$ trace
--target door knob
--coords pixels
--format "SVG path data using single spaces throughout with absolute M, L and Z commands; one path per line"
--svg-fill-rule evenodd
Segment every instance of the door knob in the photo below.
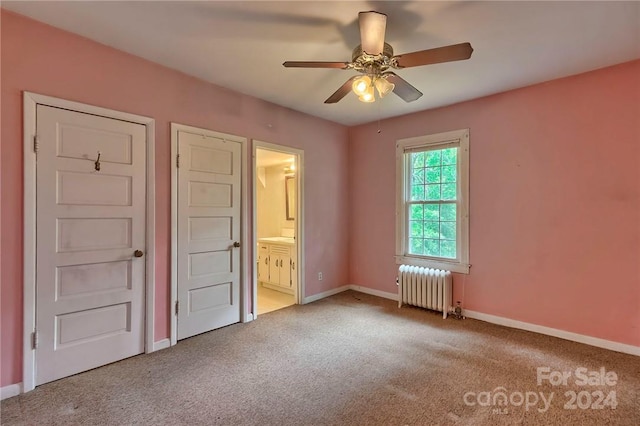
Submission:
M 138 258 L 143 256 L 143 251 L 139 250 L 135 250 L 134 254 L 135 255 L 133 256 Z
M 240 242 L 237 241 L 233 243 L 233 247 L 237 248 L 241 246 Z

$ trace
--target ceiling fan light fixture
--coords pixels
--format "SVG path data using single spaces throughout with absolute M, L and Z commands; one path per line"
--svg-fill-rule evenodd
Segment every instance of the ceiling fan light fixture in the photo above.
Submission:
M 359 95 L 359 100 L 362 102 L 366 103 L 370 103 L 375 102 L 375 94 L 373 86 L 369 86 L 366 91 L 366 92 L 361 95 Z
M 382 98 L 393 91 L 395 87 L 396 86 L 392 83 L 388 82 L 386 78 L 380 77 L 376 79 L 375 79 L 374 83 L 375 87 L 377 90 L 380 97 L 381 98 Z
M 352 89 L 355 94 L 359 96 L 363 96 L 368 91 L 371 86 L 371 78 L 365 75 L 354 80 L 352 85 Z

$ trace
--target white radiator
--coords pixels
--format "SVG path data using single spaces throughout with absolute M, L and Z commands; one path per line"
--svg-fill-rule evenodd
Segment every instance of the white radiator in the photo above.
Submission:
M 446 318 L 449 310 L 452 305 L 452 276 L 450 271 L 405 265 L 401 265 L 398 271 L 399 303 L 399 307 L 405 304 L 443 312 L 443 318 Z

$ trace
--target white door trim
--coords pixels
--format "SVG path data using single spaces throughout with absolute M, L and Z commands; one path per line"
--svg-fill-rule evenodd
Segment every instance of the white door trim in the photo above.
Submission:
M 247 263 L 248 251 L 247 225 L 248 221 L 247 170 L 247 139 L 243 137 L 171 122 L 171 233 L 171 283 L 170 306 L 171 324 L 170 341 L 171 347 L 177 343 L 177 316 L 175 310 L 175 306 L 178 299 L 178 277 L 177 273 L 178 251 L 177 243 L 178 239 L 178 170 L 177 166 L 178 144 L 178 132 L 183 131 L 198 134 L 205 136 L 221 138 L 241 143 L 241 210 L 240 214 L 241 220 L 241 248 L 240 271 L 240 317 L 242 322 L 251 321 L 250 314 L 247 309 L 248 299 L 248 293 L 246 289 L 246 277 L 250 276 Z
M 296 304 L 303 304 L 305 296 L 305 288 L 304 271 L 305 267 L 304 248 L 304 168 L 304 151 L 286 146 L 261 141 L 253 139 L 252 162 L 253 177 L 252 190 L 252 204 L 253 208 L 252 215 L 252 251 L 254 262 L 252 262 L 252 275 L 253 301 L 252 305 L 253 315 L 253 319 L 257 319 L 257 292 L 258 286 L 257 269 L 255 261 L 258 257 L 257 240 L 257 217 L 256 213 L 257 197 L 257 189 L 255 183 L 255 172 L 257 168 L 257 159 L 256 153 L 257 149 L 264 149 L 283 153 L 295 156 L 297 170 L 296 199 L 297 203 L 296 208 L 297 215 L 295 228 L 297 259 L 298 259 L 297 278 L 298 287 L 296 290 Z
M 36 154 L 34 150 L 34 140 L 36 133 L 36 108 L 38 104 L 55 107 L 122 120 L 144 125 L 146 129 L 146 238 L 145 305 L 145 352 L 152 352 L 154 340 L 155 264 L 155 120 L 151 118 L 24 91 L 23 96 L 23 113 L 24 183 L 23 262 L 23 393 L 35 389 L 35 353 L 31 346 L 31 335 L 36 325 L 36 207 Z

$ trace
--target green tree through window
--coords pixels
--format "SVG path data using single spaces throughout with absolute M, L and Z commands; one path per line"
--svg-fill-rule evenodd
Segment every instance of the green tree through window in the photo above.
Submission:
M 428 150 L 409 153 L 410 199 L 408 203 L 409 215 L 409 254 L 436 257 L 441 257 L 455 259 L 457 256 L 456 239 L 457 164 L 458 148 L 452 148 Z
M 463 129 L 441 133 L 398 140 L 396 148 L 397 176 L 396 263 L 441 269 L 464 273 L 469 272 L 469 137 L 469 129 Z

